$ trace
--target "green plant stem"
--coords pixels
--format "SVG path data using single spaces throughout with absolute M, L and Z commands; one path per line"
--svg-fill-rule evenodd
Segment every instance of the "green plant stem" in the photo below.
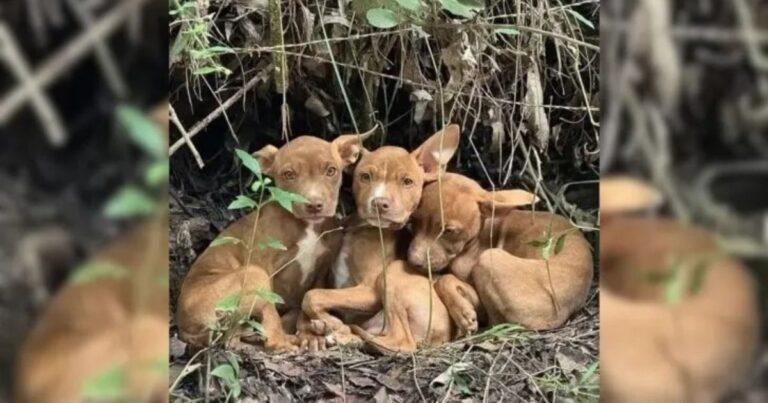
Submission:
M 551 291 L 554 304 L 555 314 L 559 316 L 559 305 L 557 295 L 555 289 L 553 285 L 552 279 L 549 262 L 549 259 L 545 259 L 545 263 L 548 277 L 549 285 Z

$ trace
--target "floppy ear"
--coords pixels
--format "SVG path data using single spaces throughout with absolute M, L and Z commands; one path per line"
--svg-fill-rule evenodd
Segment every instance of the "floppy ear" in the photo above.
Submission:
M 268 145 L 257 151 L 252 153 L 252 154 L 259 162 L 261 169 L 264 174 L 271 175 L 271 171 L 274 163 L 275 157 L 278 151 L 278 148 L 272 145 Z
M 493 215 L 497 216 L 502 215 L 512 210 L 522 206 L 531 205 L 535 204 L 539 199 L 535 194 L 519 189 L 513 190 L 504 190 L 493 192 L 485 191 L 478 202 L 482 216 L 489 216 Z
M 357 162 L 366 150 L 363 147 L 362 142 L 373 134 L 379 126 L 377 126 L 365 133 L 357 134 L 342 135 L 333 140 L 331 144 L 334 154 L 339 156 L 342 162 L 344 169 Z
M 663 200 L 662 194 L 657 190 L 647 183 L 638 179 L 626 176 L 613 176 L 600 179 L 600 209 L 602 214 L 613 214 L 630 213 L 653 209 L 659 206 Z
M 415 150 L 411 154 L 423 169 L 425 176 L 424 181 L 428 182 L 436 180 L 440 170 L 445 168 L 445 166 L 453 156 L 458 148 L 459 144 L 460 130 L 459 126 L 455 124 L 451 124 L 434 134 Z

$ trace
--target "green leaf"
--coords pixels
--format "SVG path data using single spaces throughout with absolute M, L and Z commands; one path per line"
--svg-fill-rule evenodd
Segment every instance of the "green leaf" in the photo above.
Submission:
M 236 149 L 235 152 L 238 158 L 242 161 L 243 165 L 255 174 L 258 178 L 262 178 L 262 173 L 260 165 L 257 159 L 247 152 L 240 149 Z
M 309 201 L 307 199 L 300 195 L 288 192 L 276 187 L 269 187 L 268 189 L 273 199 L 281 205 L 282 207 L 292 213 L 292 203 L 296 202 L 299 203 L 306 203 Z
M 225 312 L 233 312 L 239 309 L 241 297 L 239 292 L 237 292 L 224 297 L 218 301 L 215 307 L 215 310 Z
M 665 286 L 665 295 L 666 301 L 670 304 L 676 304 L 682 300 L 684 288 L 684 281 L 683 271 L 679 267 L 675 267 L 674 270 L 673 275 L 670 277 Z
M 701 262 L 695 266 L 692 271 L 691 276 L 689 287 L 689 294 L 694 295 L 698 294 L 703 286 L 707 273 L 709 269 L 709 265 L 705 262 Z
M 594 382 L 594 378 L 599 367 L 599 361 L 596 361 L 587 367 L 586 371 L 582 374 L 581 379 L 579 383 L 582 384 L 588 384 Z
M 513 28 L 499 28 L 494 30 L 494 34 L 510 35 L 510 36 L 514 35 L 518 35 L 520 32 L 517 30 Z
M 464 396 L 469 396 L 473 394 L 469 386 L 469 381 L 466 376 L 460 373 L 455 373 L 453 377 L 454 384 L 459 392 Z
M 254 291 L 255 295 L 267 302 L 274 305 L 279 304 L 284 304 L 284 300 L 280 295 L 273 292 L 266 290 L 261 289 Z
M 211 371 L 211 375 L 219 378 L 224 380 L 228 385 L 234 384 L 237 380 L 235 376 L 235 370 L 229 363 L 225 363 L 218 366 Z
M 584 25 L 594 30 L 595 28 L 594 24 L 589 20 L 576 11 L 572 9 L 569 8 L 565 10 L 568 12 Z
M 163 141 L 163 137 L 157 125 L 148 118 L 143 112 L 136 108 L 131 106 L 122 105 L 117 107 L 116 112 L 116 117 L 119 125 L 125 129 L 127 134 L 134 143 L 150 155 L 157 158 L 164 157 L 167 151 L 167 148 Z
M 549 260 L 552 255 L 553 241 L 552 243 L 553 239 L 552 238 L 548 238 L 546 243 L 542 248 L 542 258 L 545 260 Z
M 252 192 L 257 192 L 264 186 L 266 186 L 272 183 L 272 180 L 268 177 L 262 177 L 258 180 L 254 181 L 250 188 Z
M 567 231 L 563 233 L 557 238 L 554 250 L 554 255 L 558 255 L 562 250 L 563 249 L 566 237 L 567 236 L 569 231 Z
M 421 8 L 422 4 L 421 4 L 420 0 L 396 0 L 399 6 L 412 11 L 415 11 Z
M 149 166 L 145 173 L 145 183 L 150 186 L 157 186 L 167 182 L 169 171 L 169 163 L 167 159 L 163 159 L 165 160 L 155 162 Z
M 104 214 L 109 217 L 114 218 L 125 218 L 148 215 L 152 213 L 155 209 L 155 202 L 145 193 L 134 186 L 128 185 L 119 190 L 106 204 L 104 208 Z
M 220 236 L 212 241 L 210 244 L 210 247 L 214 247 L 223 245 L 232 244 L 242 244 L 242 240 L 238 238 L 229 236 Z
M 387 9 L 379 8 L 373 8 L 367 11 L 366 16 L 369 24 L 377 28 L 385 29 L 392 28 L 398 25 L 399 21 L 397 15 L 392 11 Z
M 287 250 L 287 248 L 283 243 L 278 240 L 273 238 L 270 238 L 266 241 L 258 244 L 258 248 L 261 250 L 268 248 L 280 250 Z
M 265 330 L 262 324 L 252 319 L 247 319 L 244 323 L 248 329 L 260 334 L 260 335 L 265 336 Z
M 457 0 L 440 0 L 442 7 L 446 10 L 455 15 L 467 18 L 472 18 L 476 13 L 482 9 L 482 7 L 475 5 L 470 5 L 464 4 Z
M 114 367 L 103 372 L 86 381 L 84 385 L 83 394 L 87 399 L 110 400 L 116 400 L 124 395 L 126 380 L 126 374 L 124 369 L 120 367 Z
M 240 374 L 239 360 L 239 356 L 236 354 L 232 352 L 227 352 L 226 358 L 229 363 L 233 367 L 236 378 L 238 378 Z
M 106 278 L 113 279 L 123 278 L 129 273 L 124 267 L 114 264 L 106 262 L 91 262 L 77 268 L 72 274 L 69 281 L 74 284 L 80 284 Z
M 229 210 L 238 209 L 249 208 L 254 209 L 258 204 L 252 199 L 244 195 L 238 195 L 237 197 L 228 207 Z

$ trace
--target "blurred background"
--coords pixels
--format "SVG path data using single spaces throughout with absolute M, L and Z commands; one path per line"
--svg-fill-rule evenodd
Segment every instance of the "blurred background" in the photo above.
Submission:
M 722 294 L 695 314 L 683 313 L 681 320 L 699 320 L 701 315 L 718 315 L 718 304 L 724 308 L 756 286 L 755 302 L 744 305 L 757 309 L 756 313 L 743 312 L 754 325 L 749 330 L 737 331 L 723 341 L 700 330 L 679 337 L 677 343 L 697 345 L 697 349 L 675 355 L 675 346 L 663 359 L 683 361 L 679 367 L 689 371 L 689 389 L 704 382 L 694 364 L 685 361 L 690 357 L 701 357 L 758 330 L 763 330 L 754 354 L 740 357 L 749 370 L 738 372 L 738 386 L 713 398 L 734 401 L 768 401 L 768 357 L 765 352 L 766 287 L 768 275 L 768 2 L 756 0 L 713 1 L 705 0 L 656 1 L 652 0 L 618 0 L 604 2 L 601 18 L 601 76 L 603 81 L 600 167 L 602 179 L 614 174 L 627 174 L 642 181 L 660 195 L 660 199 L 644 207 L 646 221 L 637 221 L 612 235 L 638 240 L 637 253 L 659 254 L 656 265 L 664 265 L 663 256 L 722 251 L 744 263 L 752 278 L 744 288 L 732 288 L 734 298 L 724 298 L 728 282 L 721 283 Z M 634 306 L 638 309 L 623 319 L 601 317 L 604 342 L 600 357 L 605 360 L 608 333 L 606 327 L 631 326 L 633 321 L 643 321 L 640 306 L 649 301 L 666 306 L 647 328 L 636 329 L 635 339 L 660 337 L 652 328 L 664 327 L 665 314 L 674 311 L 680 313 L 717 293 L 714 275 L 700 296 L 692 295 L 678 305 L 665 299 L 663 289 L 675 286 L 673 281 L 658 285 L 658 296 L 637 299 L 628 290 L 612 289 L 613 284 L 601 282 L 601 294 L 613 290 L 620 299 L 601 299 L 601 312 L 606 312 L 606 303 L 617 310 Z M 620 268 L 605 259 L 640 262 L 607 238 L 608 213 L 603 209 L 601 253 L 603 281 Z M 691 247 L 698 227 L 708 230 L 703 237 L 715 243 Z M 624 189 L 628 199 L 640 200 L 644 192 Z M 667 244 L 654 249 L 657 238 L 667 239 Z M 618 376 L 610 381 L 618 389 L 622 381 Z M 601 195 L 601 204 L 614 200 Z M 722 369 L 729 366 L 724 352 Z M 647 395 L 645 401 L 662 401 Z M 625 378 L 637 376 L 627 370 Z M 711 378 L 704 383 L 720 383 Z M 733 304 L 732 312 L 742 309 Z
M 0 327 L 6 329 L 0 337 L 0 401 L 8 401 L 16 352 L 38 317 L 46 313 L 48 302 L 68 280 L 75 269 L 130 225 L 129 214 L 105 215 L 106 204 L 111 201 L 135 210 L 143 202 L 117 198 L 129 183 L 142 183 L 148 164 L 152 161 L 138 136 L 152 132 L 144 127 L 151 119 L 143 113 L 167 98 L 167 3 L 162 1 L 130 0 L 114 1 L 92 0 L 8 0 L 0 3 L 0 228 Z M 157 198 L 164 192 L 156 187 L 141 195 Z M 161 111 L 159 119 L 168 120 Z M 161 174 L 158 182 L 166 182 Z

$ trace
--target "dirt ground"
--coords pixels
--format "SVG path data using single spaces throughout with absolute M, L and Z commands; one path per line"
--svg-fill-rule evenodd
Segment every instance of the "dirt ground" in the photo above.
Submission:
M 271 355 L 258 351 L 240 356 L 240 377 L 245 401 L 345 401 L 371 401 L 382 402 L 439 401 L 554 401 L 584 402 L 595 401 L 598 393 L 598 372 L 590 373 L 590 367 L 598 361 L 598 341 L 599 325 L 597 288 L 593 285 L 586 307 L 579 311 L 562 329 L 546 332 L 529 332 L 515 326 L 487 329 L 469 339 L 462 339 L 437 348 L 424 349 L 413 355 L 386 355 L 346 348 L 336 348 L 318 353 Z M 226 190 L 195 199 L 175 190 L 171 202 L 171 301 L 174 306 L 183 275 L 195 258 L 227 223 L 234 219 L 233 214 L 218 198 L 226 199 Z M 171 362 L 170 381 L 172 385 L 186 365 L 207 364 L 207 357 L 204 353 L 190 362 L 192 355 L 185 352 L 184 343 L 178 340 L 173 322 L 171 328 Z M 203 375 L 198 371 L 182 379 L 172 396 L 172 401 L 182 402 L 205 396 Z M 216 350 L 210 353 L 211 368 L 224 361 L 228 352 Z M 211 398 L 222 399 L 221 389 L 214 388 L 208 391 Z

